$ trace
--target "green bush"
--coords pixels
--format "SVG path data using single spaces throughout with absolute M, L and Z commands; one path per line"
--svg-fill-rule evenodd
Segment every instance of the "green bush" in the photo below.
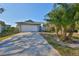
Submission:
M 0 33 L 0 35 L 1 37 L 13 34 L 18 33 L 20 31 L 16 28 L 14 27 L 10 27 L 2 31 L 2 33 Z

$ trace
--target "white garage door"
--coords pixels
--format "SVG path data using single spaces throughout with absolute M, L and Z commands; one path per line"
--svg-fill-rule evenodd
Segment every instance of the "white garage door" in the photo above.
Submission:
M 38 25 L 21 25 L 21 31 L 24 32 L 30 32 L 35 31 L 39 31 L 39 29 Z

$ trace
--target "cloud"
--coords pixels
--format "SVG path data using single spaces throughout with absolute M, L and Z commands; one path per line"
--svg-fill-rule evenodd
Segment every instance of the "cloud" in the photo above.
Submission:
M 0 21 L 2 21 L 6 23 L 7 24 L 8 24 L 6 20 L 2 19 L 0 19 Z

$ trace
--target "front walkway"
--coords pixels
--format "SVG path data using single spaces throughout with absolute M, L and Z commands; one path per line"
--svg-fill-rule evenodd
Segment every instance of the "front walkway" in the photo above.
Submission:
M 17 34 L 11 38 L 7 39 L 4 41 L 0 42 L 0 55 L 6 55 L 11 56 L 9 55 L 16 56 L 48 56 L 49 55 L 56 56 L 60 55 L 52 46 L 48 44 L 46 40 L 39 34 L 37 33 L 33 33 L 30 32 L 26 33 L 21 33 Z

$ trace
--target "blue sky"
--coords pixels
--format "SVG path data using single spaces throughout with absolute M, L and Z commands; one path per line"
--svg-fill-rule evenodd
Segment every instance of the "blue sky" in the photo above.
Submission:
M 2 7 L 6 10 L 3 12 L 4 13 L 0 15 L 0 20 L 2 20 L 6 22 L 6 23 L 11 25 L 14 26 L 16 25 L 16 22 L 25 21 L 29 19 L 32 19 L 34 21 L 43 22 L 44 21 L 44 17 L 50 10 L 51 12 L 52 7 L 53 9 L 53 4 L 49 3 L 24 3 L 26 4 L 22 3 L 17 3 L 15 4 L 13 3 L 14 4 L 10 3 L 4 4 L 6 3 L 2 4 L 0 4 L 0 7 Z

